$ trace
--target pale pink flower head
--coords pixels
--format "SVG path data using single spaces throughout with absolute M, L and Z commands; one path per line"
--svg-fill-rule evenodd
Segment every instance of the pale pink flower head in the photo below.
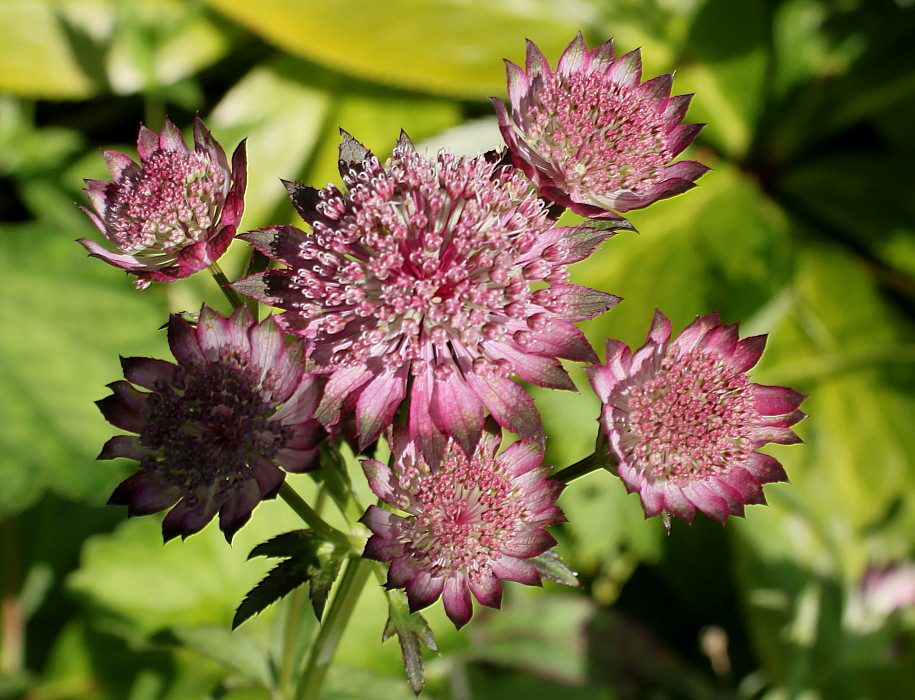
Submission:
M 615 59 L 612 39 L 589 51 L 580 32 L 562 54 L 556 71 L 552 70 L 539 48 L 528 40 L 525 70 L 506 60 L 511 116 L 498 98 L 492 98 L 501 130 L 515 164 L 525 172 L 547 198 L 588 218 L 619 219 L 618 213 L 645 207 L 660 199 L 676 195 L 694 186 L 694 181 L 709 169 L 695 161 L 670 162 L 691 143 L 703 125 L 682 123 L 692 95 L 670 96 L 673 74 L 662 75 L 641 84 L 641 59 L 638 49 Z
M 304 372 L 302 342 L 290 344 L 271 316 L 257 325 L 243 306 L 227 319 L 204 305 L 195 325 L 174 314 L 168 324 L 169 344 L 178 364 L 150 358 L 123 358 L 125 379 L 108 385 L 113 394 L 97 403 L 105 418 L 116 427 L 137 434 L 115 436 L 106 443 L 98 459 L 122 457 L 138 461 L 141 470 L 117 486 L 108 503 L 128 506 L 129 515 L 144 515 L 171 508 L 162 525 L 165 540 L 198 532 L 218 513 L 220 527 L 230 540 L 262 499 L 275 496 L 284 479 L 283 469 L 297 473 L 317 466 L 317 450 L 326 433 L 312 415 L 320 397 L 320 380 Z
M 328 426 L 354 411 L 360 448 L 374 441 L 390 423 L 410 388 L 408 424 L 431 462 L 441 453 L 447 436 L 453 437 L 469 456 L 482 432 L 486 409 L 506 428 L 527 438 L 542 439 L 542 426 L 533 402 L 510 375 L 541 386 L 575 389 L 557 357 L 586 362 L 596 356 L 581 331 L 571 322 L 589 319 L 617 304 L 617 297 L 568 283 L 568 265 L 588 256 L 610 233 L 597 227 L 555 227 L 544 205 L 515 167 L 491 162 L 484 157 L 458 158 L 442 150 L 432 160 L 419 154 L 404 134 L 385 167 L 363 146 L 346 133 L 340 151 L 340 169 L 347 191 L 329 185 L 321 191 L 287 182 L 295 207 L 312 229 L 306 232 L 286 225 L 242 235 L 263 253 L 289 266 L 236 282 L 234 289 L 285 310 L 279 319 L 289 331 L 306 339 L 315 371 L 330 376 L 317 417 Z
M 860 586 L 860 597 L 866 609 L 876 614 L 889 615 L 897 611 L 915 608 L 915 563 L 908 560 L 884 564 L 883 566 L 871 565 L 867 570 Z
M 77 239 L 91 255 L 135 275 L 137 288 L 147 288 L 151 282 L 172 282 L 206 268 L 220 258 L 233 239 L 242 214 L 246 177 L 246 159 L 244 141 L 236 148 L 230 168 L 224 151 L 197 115 L 194 124 L 194 151 L 189 149 L 179 129 L 167 117 L 159 136 L 144 126 L 140 127 L 137 149 L 140 163 L 117 151 L 103 151 L 113 181 L 87 180 L 86 194 L 94 211 L 81 207 L 96 227 L 118 249 L 115 253 L 88 239 Z
M 607 364 L 586 368 L 591 384 L 603 404 L 600 422 L 612 455 L 618 460 L 618 474 L 629 491 L 638 493 L 647 517 L 662 514 L 667 524 L 671 513 L 691 523 L 697 509 L 724 523 L 729 515 L 743 515 L 745 504 L 765 503 L 762 487 L 764 483 L 788 480 L 778 460 L 755 450 L 768 442 L 787 444 L 801 442 L 790 427 L 806 416 L 798 408 L 805 396 L 790 389 L 751 383 L 745 373 L 757 362 L 765 347 L 765 335 L 738 340 L 738 324 L 724 326 L 716 313 L 695 319 L 672 343 L 670 321 L 657 311 L 646 344 L 633 354 L 625 344 L 611 339 L 606 342 Z
M 482 604 L 496 608 L 501 604 L 503 580 L 540 586 L 540 575 L 529 558 L 542 554 L 557 543 L 545 528 L 565 519 L 555 503 L 563 485 L 546 479 L 550 469 L 542 464 L 544 448 L 532 440 L 519 440 L 500 453 L 501 430 L 489 420 L 475 452 L 469 457 L 451 440 L 438 467 L 430 467 L 407 430 L 395 426 L 392 432 L 393 468 L 373 459 L 363 460 L 363 467 L 373 492 L 387 505 L 403 515 L 371 505 L 361 521 L 374 533 L 367 542 L 364 557 L 390 563 L 387 588 L 405 588 L 412 612 L 422 608 L 442 597 L 447 616 L 460 628 L 472 617 L 471 593 Z

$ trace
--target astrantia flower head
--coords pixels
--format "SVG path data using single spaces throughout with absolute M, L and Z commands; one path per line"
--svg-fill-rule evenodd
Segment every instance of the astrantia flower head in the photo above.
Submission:
M 452 441 L 448 442 L 440 466 L 431 468 L 406 430 L 394 428 L 392 441 L 393 469 L 375 460 L 364 460 L 363 467 L 373 491 L 385 504 L 405 514 L 400 515 L 372 505 L 362 519 L 372 532 L 363 556 L 390 564 L 387 588 L 405 588 L 412 611 L 426 607 L 442 596 L 447 615 L 460 628 L 472 617 L 471 593 L 484 605 L 499 608 L 502 595 L 501 579 L 540 586 L 539 572 L 528 559 L 543 553 L 556 543 L 545 527 L 565 520 L 555 502 L 563 485 L 545 479 L 550 469 L 542 465 L 544 449 L 535 441 L 521 440 L 500 453 L 501 430 L 490 420 L 474 454 L 469 457 Z
M 419 154 L 404 134 L 386 167 L 346 133 L 339 166 L 348 191 L 342 193 L 332 184 L 321 190 L 288 183 L 294 205 L 312 230 L 283 226 L 242 235 L 260 250 L 289 267 L 236 282 L 235 289 L 285 310 L 279 319 L 289 331 L 308 339 L 309 357 L 318 372 L 330 375 L 318 417 L 329 426 L 354 409 L 360 445 L 368 445 L 390 424 L 411 383 L 409 422 L 411 433 L 422 442 L 426 458 L 434 462 L 449 435 L 470 455 L 483 429 L 485 408 L 505 427 L 525 437 L 542 439 L 541 421 L 532 401 L 510 377 L 511 373 L 542 387 L 575 388 L 557 358 L 587 361 L 596 355 L 573 321 L 587 320 L 615 305 L 617 297 L 566 282 L 568 265 L 588 256 L 610 233 L 596 228 L 555 228 L 541 199 L 535 195 L 517 169 L 479 157 L 463 159 L 442 151 L 432 161 Z
M 141 125 L 138 141 L 139 165 L 122 153 L 111 151 L 103 152 L 114 181 L 88 180 L 85 191 L 94 211 L 81 207 L 95 225 L 118 250 L 114 253 L 88 239 L 78 239 L 91 255 L 137 276 L 136 287 L 145 288 L 152 282 L 172 282 L 210 266 L 226 251 L 234 236 L 242 214 L 246 175 L 246 161 L 244 141 L 235 150 L 230 168 L 224 151 L 197 115 L 194 125 L 194 151 L 188 148 L 179 129 L 166 117 L 160 136 Z
M 317 448 L 326 433 L 312 415 L 320 397 L 320 381 L 303 372 L 303 351 L 300 341 L 289 345 L 271 316 L 257 325 L 243 306 L 227 320 L 204 305 L 195 326 L 175 314 L 168 323 L 169 344 L 178 364 L 147 358 L 124 358 L 122 363 L 126 379 L 110 384 L 113 394 L 97 403 L 104 415 L 114 426 L 138 434 L 116 436 L 107 442 L 98 459 L 123 457 L 140 462 L 140 470 L 117 487 L 108 503 L 128 506 L 129 515 L 149 514 L 173 507 L 163 521 L 165 540 L 199 531 L 218 513 L 220 526 L 229 540 L 247 520 L 260 499 L 274 496 L 285 478 L 280 468 L 299 473 L 316 465 Z
M 692 95 L 670 97 L 673 75 L 663 75 L 641 84 L 641 57 L 637 50 L 615 59 L 612 39 L 589 51 L 580 32 L 563 53 L 554 72 L 537 46 L 528 41 L 526 71 L 506 60 L 511 117 L 500 99 L 492 98 L 503 134 L 515 164 L 525 172 L 548 199 L 590 218 L 620 218 L 616 213 L 646 207 L 653 202 L 686 191 L 709 168 L 695 161 L 669 162 L 694 140 L 702 125 L 681 123 Z
M 806 416 L 797 408 L 805 397 L 791 389 L 751 383 L 745 373 L 757 362 L 765 346 L 765 335 L 738 340 L 738 324 L 723 325 L 716 313 L 695 320 L 671 343 L 671 322 L 657 311 L 646 344 L 634 353 L 620 341 L 607 340 L 607 364 L 586 368 L 591 384 L 604 405 L 600 420 L 612 454 L 618 461 L 618 474 L 630 492 L 638 492 L 647 517 L 672 514 L 692 523 L 696 508 L 723 523 L 729 515 L 743 515 L 744 504 L 765 503 L 761 484 L 787 480 L 778 460 L 755 451 L 767 442 L 790 444 L 801 441 L 789 427 Z

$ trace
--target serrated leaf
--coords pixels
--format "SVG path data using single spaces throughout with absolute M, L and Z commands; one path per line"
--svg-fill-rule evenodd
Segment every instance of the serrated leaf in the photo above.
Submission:
M 563 560 L 560 554 L 554 550 L 548 550 L 542 554 L 530 559 L 540 575 L 544 578 L 572 587 L 581 587 L 578 577 L 577 572 L 573 571 Z
M 247 594 L 237 610 L 232 622 L 232 628 L 235 629 L 248 619 L 282 598 L 299 586 L 308 583 L 310 579 L 309 571 L 317 567 L 317 560 L 310 562 L 304 558 L 296 559 L 292 558 L 282 562 L 272 569 L 265 578 Z
M 234 628 L 302 585 L 308 584 L 310 597 L 316 617 L 320 620 L 331 588 L 339 572 L 345 552 L 328 542 L 312 531 L 300 530 L 281 534 L 255 547 L 248 557 L 262 556 L 287 559 L 269 572 L 267 576 L 250 591 L 239 606 L 233 619 L 232 627 Z
M 259 556 L 284 558 L 297 556 L 313 548 L 315 536 L 312 531 L 303 529 L 280 534 L 256 546 L 249 554 L 249 559 Z
M 422 690 L 425 682 L 424 669 L 421 649 L 423 645 L 433 651 L 439 652 L 431 629 L 423 617 L 417 613 L 411 613 L 402 593 L 398 591 L 392 591 L 388 593 L 389 615 L 381 641 L 386 641 L 396 634 L 400 645 L 407 679 L 414 693 L 418 695 Z

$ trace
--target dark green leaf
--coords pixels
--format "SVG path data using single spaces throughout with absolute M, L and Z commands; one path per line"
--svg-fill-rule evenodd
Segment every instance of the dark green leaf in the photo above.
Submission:
M 251 617 L 285 596 L 300 585 L 303 585 L 309 581 L 309 571 L 317 567 L 317 562 L 310 562 L 304 559 L 287 559 L 278 565 L 256 586 L 247 595 L 238 608 L 232 623 L 233 630 Z
M 414 693 L 418 695 L 422 690 L 425 681 L 422 655 L 421 651 L 422 645 L 437 653 L 438 649 L 431 629 L 423 617 L 417 613 L 410 613 L 408 605 L 399 591 L 391 591 L 388 596 L 389 606 L 389 615 L 382 638 L 384 642 L 396 634 L 401 647 L 404 666 L 408 681 Z
M 569 568 L 560 555 L 554 550 L 549 550 L 542 554 L 531 559 L 539 574 L 544 578 L 573 587 L 581 587 L 578 577 L 576 572 Z
M 338 574 L 345 552 L 324 540 L 313 531 L 300 530 L 281 534 L 255 547 L 248 558 L 262 556 L 287 559 L 275 567 L 263 580 L 248 593 L 236 611 L 232 625 L 233 629 L 268 606 L 285 596 L 299 586 L 309 584 L 312 605 L 318 620 L 322 617 L 329 592 Z
M 249 555 L 249 559 L 259 556 L 282 558 L 301 556 L 305 552 L 310 551 L 313 547 L 315 536 L 312 531 L 303 529 L 280 534 L 256 546 Z

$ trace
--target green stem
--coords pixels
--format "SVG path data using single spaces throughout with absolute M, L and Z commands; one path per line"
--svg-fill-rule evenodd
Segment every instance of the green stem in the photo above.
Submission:
M 293 687 L 295 673 L 302 658 L 296 654 L 299 643 L 300 624 L 303 617 L 302 609 L 305 597 L 305 590 L 303 586 L 298 586 L 287 599 L 282 658 L 278 681 L 279 687 L 284 697 L 288 697 Z
M 300 518 L 316 532 L 322 535 L 329 540 L 349 548 L 354 544 L 348 536 L 328 523 L 313 509 L 307 503 L 285 480 L 280 488 L 278 494 L 292 509 Z
M 228 279 L 217 262 L 213 262 L 209 267 L 211 273 L 220 288 L 232 306 L 233 310 L 237 309 L 245 303 L 241 296 L 230 287 L 230 283 Z
M 594 453 L 574 464 L 558 471 L 550 476 L 551 480 L 568 484 L 573 480 L 592 472 L 603 468 L 615 473 L 618 462 L 612 455 L 607 455 L 600 457 Z
M 25 639 L 25 623 L 20 596 L 21 572 L 19 550 L 19 538 L 15 528 L 16 522 L 11 518 L 0 523 L 0 558 L 3 574 L 0 580 L 2 587 L 0 594 L 0 675 L 14 675 L 24 668 Z
M 333 443 L 326 442 L 321 447 L 321 473 L 326 485 L 325 490 L 334 501 L 341 513 L 349 520 L 353 522 L 358 521 L 365 512 L 365 508 L 361 506 L 353 490 L 352 485 L 347 475 L 345 460 Z
M 295 696 L 296 700 L 317 700 L 327 672 L 340 639 L 353 611 L 371 570 L 370 562 L 356 555 L 350 555 L 333 600 L 322 623 L 319 631 L 311 646 L 305 670 L 298 691 Z

